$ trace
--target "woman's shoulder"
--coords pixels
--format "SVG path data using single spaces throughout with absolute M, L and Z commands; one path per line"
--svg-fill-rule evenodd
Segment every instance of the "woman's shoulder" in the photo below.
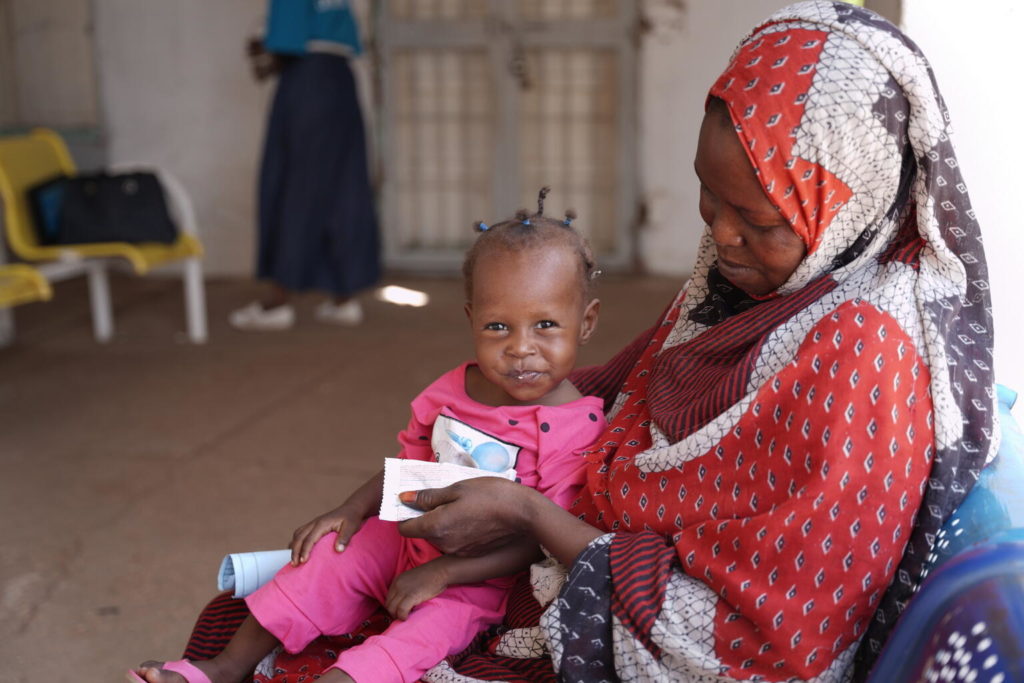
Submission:
M 822 344 L 842 348 L 844 339 L 855 337 L 861 340 L 870 340 L 873 344 L 886 345 L 898 343 L 903 340 L 913 339 L 914 330 L 910 329 L 907 321 L 901 319 L 896 313 L 865 299 L 855 298 L 841 303 L 814 321 L 804 339 L 804 343 L 812 345 Z M 824 335 L 825 329 L 834 332 L 830 338 Z
M 826 314 L 818 317 L 798 340 L 790 360 L 779 371 L 779 375 L 807 374 L 807 379 L 825 377 L 834 381 L 844 377 L 854 384 L 861 378 L 875 375 L 893 377 L 906 370 L 916 378 L 923 369 L 916 331 L 902 321 L 893 313 L 864 299 L 853 299 L 840 304 Z

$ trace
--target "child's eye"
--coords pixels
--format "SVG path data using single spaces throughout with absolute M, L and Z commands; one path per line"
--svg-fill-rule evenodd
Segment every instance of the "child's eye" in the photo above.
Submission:
M 546 329 L 558 326 L 557 322 L 550 320 L 543 320 L 537 323 L 537 327 L 542 329 Z
M 485 330 L 496 331 L 504 331 L 508 329 L 506 324 L 499 322 L 490 322 L 492 323 L 487 323 L 484 327 Z

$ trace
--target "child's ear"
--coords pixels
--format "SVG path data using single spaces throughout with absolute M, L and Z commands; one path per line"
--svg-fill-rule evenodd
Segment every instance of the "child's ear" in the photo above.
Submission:
M 467 301 L 464 305 L 464 310 L 468 320 L 472 322 L 472 303 Z
M 579 340 L 579 344 L 582 345 L 587 343 L 596 329 L 599 315 L 600 301 L 595 298 L 585 308 L 580 331 Z

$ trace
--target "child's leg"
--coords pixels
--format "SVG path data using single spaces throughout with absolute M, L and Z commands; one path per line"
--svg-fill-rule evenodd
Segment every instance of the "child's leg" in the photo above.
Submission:
M 508 590 L 482 584 L 451 587 L 436 597 L 421 604 L 412 611 L 407 620 L 393 622 L 383 634 L 371 637 L 358 646 L 342 652 L 334 666 L 350 675 L 358 683 L 377 682 L 384 683 L 417 681 L 429 669 L 449 655 L 458 653 L 465 649 L 480 631 L 502 621 Z
M 391 581 L 396 574 L 401 542 L 395 524 L 381 522 L 375 517 L 368 520 L 341 554 L 334 550 L 335 533 L 328 534 L 318 541 L 306 563 L 298 567 L 286 566 L 271 581 L 245 599 L 252 614 L 246 618 L 223 652 L 211 660 L 193 663 L 215 683 L 240 681 L 253 670 L 260 660 L 280 643 L 290 652 L 298 652 L 321 634 L 335 635 L 350 632 L 374 612 L 383 601 Z M 146 662 L 135 671 L 150 683 L 178 683 L 185 679 L 174 672 L 162 671 L 159 662 Z
M 379 608 L 396 573 L 400 556 L 401 538 L 394 523 L 383 522 L 372 516 L 352 538 L 341 554 L 334 550 L 335 533 L 327 534 L 315 545 L 307 562 L 297 567 L 285 566 L 272 581 L 245 599 L 248 607 L 257 621 L 278 639 L 288 652 L 299 652 L 319 635 L 339 635 L 353 631 Z

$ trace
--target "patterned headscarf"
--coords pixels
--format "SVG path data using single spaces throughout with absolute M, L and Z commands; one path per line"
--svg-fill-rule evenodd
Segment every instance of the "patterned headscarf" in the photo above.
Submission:
M 545 617 L 556 663 L 568 669 L 603 652 L 577 643 L 604 641 L 587 623 L 603 624 L 596 595 L 612 594 L 607 607 L 615 618 L 615 668 L 622 676 L 627 658 L 647 670 L 736 679 L 753 675 L 841 679 L 859 640 L 860 672 L 867 668 L 921 577 L 937 531 L 970 489 L 997 446 L 991 310 L 981 237 L 951 144 L 947 112 L 927 62 L 916 45 L 885 20 L 859 7 L 819 0 L 781 9 L 743 41 L 709 95 L 723 99 L 763 189 L 807 247 L 807 255 L 785 283 L 767 297 L 750 297 L 721 276 L 710 228 L 705 230 L 691 283 L 638 351 L 594 457 L 587 495 L 573 511 L 616 534 L 604 550 L 594 546 L 584 566 L 605 567 L 610 586 L 575 565 L 567 587 Z M 680 626 L 664 615 L 714 610 L 713 623 Z M 682 580 L 669 569 L 675 561 L 687 576 Z
M 981 467 L 995 454 L 998 443 L 992 363 L 993 327 L 987 270 L 980 232 L 951 142 L 949 116 L 929 64 L 917 45 L 887 22 L 872 13 L 838 2 L 805 2 L 780 10 L 743 42 L 709 93 L 726 101 L 737 130 L 766 193 L 806 244 L 808 255 L 778 293 L 793 293 L 825 278 L 837 284 L 830 296 L 841 300 L 858 296 L 889 312 L 910 332 L 931 373 L 936 453 L 921 510 L 904 561 L 867 637 L 867 644 L 875 653 L 915 586 L 939 527 L 976 481 Z M 682 307 L 694 320 L 715 273 L 715 245 L 706 234 L 695 274 L 696 295 Z M 785 345 L 768 354 L 766 376 L 788 361 Z M 699 334 L 703 326 L 695 323 L 678 330 L 678 343 Z M 734 301 L 746 298 L 733 291 Z

